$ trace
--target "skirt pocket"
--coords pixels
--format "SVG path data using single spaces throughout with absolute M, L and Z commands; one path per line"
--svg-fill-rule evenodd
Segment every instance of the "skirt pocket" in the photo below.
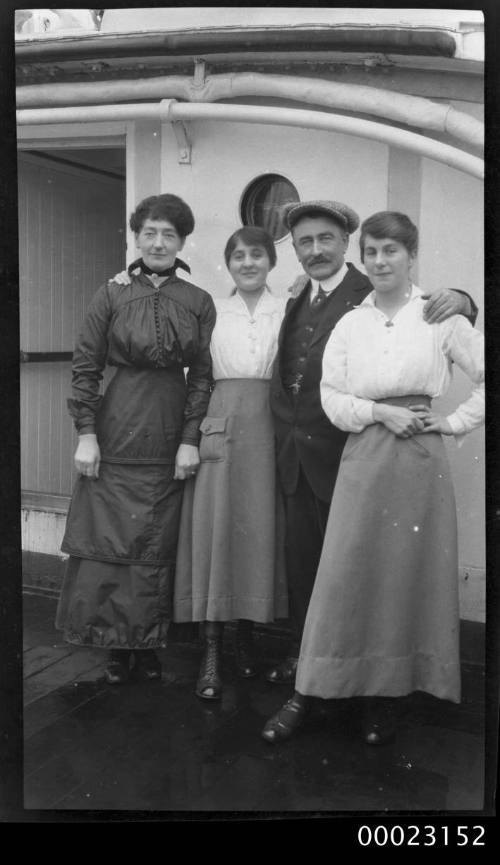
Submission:
M 201 462 L 207 462 L 224 461 L 226 454 L 225 441 L 226 437 L 225 435 L 227 418 L 213 417 L 206 416 L 203 420 L 200 426 L 201 438 L 199 452 Z

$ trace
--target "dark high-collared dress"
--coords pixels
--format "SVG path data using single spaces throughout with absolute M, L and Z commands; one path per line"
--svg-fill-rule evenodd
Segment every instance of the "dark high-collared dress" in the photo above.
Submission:
M 79 434 L 95 432 L 102 456 L 98 480 L 80 477 L 75 484 L 61 550 L 70 556 L 55 623 L 70 643 L 108 648 L 157 648 L 164 645 L 171 612 L 176 547 L 183 483 L 174 479 L 175 457 L 180 443 L 199 445 L 199 424 L 206 413 L 211 385 L 210 337 L 215 323 L 215 308 L 209 293 L 178 277 L 174 268 L 156 288 L 143 272 L 136 273 L 127 287 L 111 282 L 99 289 L 91 302 L 73 358 L 72 397 L 67 403 Z M 117 369 L 103 396 L 98 393 L 103 371 L 107 364 Z

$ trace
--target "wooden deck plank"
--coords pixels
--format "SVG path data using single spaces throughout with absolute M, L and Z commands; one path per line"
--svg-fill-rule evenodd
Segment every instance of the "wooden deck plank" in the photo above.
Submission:
M 232 704 L 225 709 L 221 706 L 214 712 L 198 702 L 190 689 L 168 683 L 146 683 L 128 688 L 112 689 L 88 705 L 76 708 L 69 717 L 62 719 L 28 743 L 27 754 L 30 768 L 52 750 L 54 742 L 68 742 L 64 749 L 64 762 L 58 757 L 44 762 L 25 779 L 28 807 L 56 808 L 141 809 L 189 810 L 192 799 L 208 789 L 225 774 L 234 757 L 216 758 L 216 753 L 225 737 L 224 730 L 235 714 Z M 87 716 L 96 720 L 90 725 Z M 75 778 L 82 782 L 75 787 Z
M 85 673 L 78 677 L 72 685 L 64 688 L 55 690 L 26 706 L 23 713 L 24 723 L 24 738 L 26 743 L 34 736 L 85 704 L 97 698 L 109 688 L 102 678 L 102 671 L 100 666 L 89 672 Z
M 186 708 L 183 700 L 169 700 L 170 686 L 157 683 L 145 683 L 140 685 L 115 689 L 108 687 L 91 700 L 73 708 L 71 712 L 32 737 L 25 744 L 25 781 L 26 801 L 31 803 L 28 807 L 52 807 L 75 788 L 75 779 L 89 791 L 98 790 L 103 777 L 125 770 L 128 775 L 132 772 L 142 777 L 151 769 L 151 740 L 158 738 L 168 746 L 171 735 L 171 724 L 175 730 L 181 725 Z M 127 792 L 119 789 L 116 796 L 127 798 Z M 149 760 L 140 760 L 142 752 L 149 754 Z M 175 759 L 183 760 L 183 754 L 178 750 Z M 91 807 L 85 802 L 79 807 Z
M 72 765 L 65 753 L 54 757 L 47 765 L 46 771 L 38 773 L 26 780 L 24 786 L 24 808 L 29 809 L 47 809 L 55 806 L 56 802 L 81 786 L 83 782 L 80 765 Z M 50 772 L 50 785 L 47 784 L 47 776 Z
M 25 724 L 25 808 L 30 809 L 99 809 L 271 811 L 381 811 L 387 808 L 411 812 L 481 808 L 484 771 L 484 673 L 481 667 L 463 664 L 464 702 L 459 706 L 418 693 L 407 700 L 407 716 L 393 744 L 384 749 L 366 749 L 358 730 L 359 701 L 330 701 L 311 712 L 303 731 L 283 747 L 272 749 L 258 735 L 265 721 L 283 703 L 284 690 L 267 685 L 262 675 L 247 681 L 237 680 L 229 639 L 225 644 L 223 700 L 216 704 L 206 704 L 193 695 L 200 655 L 199 646 L 172 642 L 160 655 L 164 673 L 160 682 L 133 682 L 113 689 L 102 681 L 105 652 L 64 646 L 53 626 L 54 602 L 43 603 L 43 615 L 36 617 L 36 600 L 30 605 L 33 624 L 27 628 L 27 665 Z M 262 671 L 272 659 L 268 648 L 261 659 Z
M 72 653 L 71 649 L 67 646 L 38 646 L 27 649 L 23 654 L 23 678 L 26 680 L 56 663 Z
M 90 650 L 75 650 L 52 665 L 27 679 L 24 684 L 24 704 L 27 706 L 59 688 L 72 683 L 83 674 L 94 676 L 94 680 L 101 675 L 105 660 L 102 652 Z

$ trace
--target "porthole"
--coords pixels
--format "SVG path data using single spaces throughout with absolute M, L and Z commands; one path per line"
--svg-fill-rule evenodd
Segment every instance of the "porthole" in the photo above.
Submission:
M 258 226 L 265 229 L 276 241 L 286 236 L 290 232 L 285 222 L 285 213 L 288 205 L 299 202 L 299 196 L 297 190 L 290 181 L 278 174 L 270 173 L 261 176 L 248 185 L 242 197 L 241 204 L 241 218 L 244 225 Z

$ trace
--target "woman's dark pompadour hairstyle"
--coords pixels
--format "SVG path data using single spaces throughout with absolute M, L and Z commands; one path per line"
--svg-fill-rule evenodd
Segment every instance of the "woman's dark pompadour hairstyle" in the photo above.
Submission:
M 188 235 L 192 233 L 195 223 L 191 208 L 178 196 L 171 194 L 162 194 L 148 197 L 141 201 L 130 217 L 129 224 L 132 231 L 136 234 L 140 232 L 147 219 L 160 221 L 165 220 L 172 224 L 180 237 L 184 239 Z
M 239 241 L 248 246 L 260 246 L 264 248 L 270 261 L 271 269 L 275 266 L 277 258 L 274 241 L 268 232 L 261 228 L 256 226 L 244 226 L 232 234 L 227 241 L 224 252 L 224 256 L 227 268 L 228 267 L 231 256 Z
M 374 214 L 362 222 L 361 226 L 359 244 L 360 242 L 361 260 L 364 261 L 364 249 L 366 236 L 369 235 L 378 239 L 389 238 L 399 242 L 404 245 L 409 254 L 415 255 L 418 250 L 418 246 L 419 236 L 417 228 L 407 215 L 394 211 L 381 211 Z

